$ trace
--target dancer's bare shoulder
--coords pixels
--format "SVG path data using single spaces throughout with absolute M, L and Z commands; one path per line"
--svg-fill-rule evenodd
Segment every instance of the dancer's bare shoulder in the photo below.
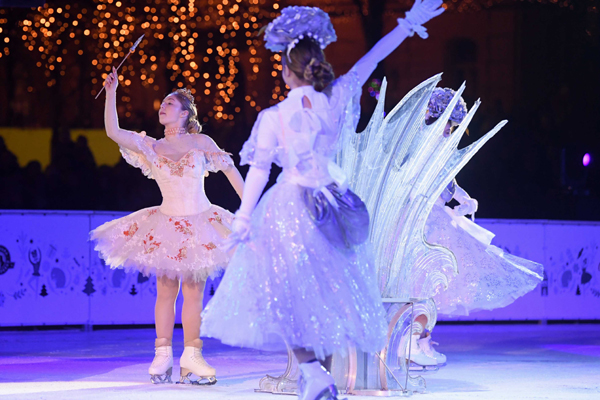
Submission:
M 196 147 L 202 150 L 209 152 L 218 152 L 222 151 L 211 137 L 205 134 L 200 133 L 193 135 Z

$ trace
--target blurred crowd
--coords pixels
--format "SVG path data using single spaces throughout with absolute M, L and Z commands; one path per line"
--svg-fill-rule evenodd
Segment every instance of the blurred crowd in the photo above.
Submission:
M 460 148 L 475 141 L 502 119 L 509 119 L 509 124 L 481 149 L 457 176 L 458 182 L 470 195 L 479 201 L 478 217 L 491 218 L 584 220 L 600 220 L 599 194 L 600 182 L 600 158 L 596 160 L 597 149 L 591 147 L 592 163 L 586 168 L 581 163 L 581 149 L 566 147 L 557 132 L 569 133 L 570 125 L 568 121 L 562 122 L 560 112 L 551 113 L 543 110 L 536 114 L 528 111 L 508 113 L 499 104 L 479 113 L 469 126 L 470 135 L 463 138 Z M 97 165 L 86 138 L 82 135 L 73 141 L 68 129 L 60 128 L 53 131 L 51 142 L 51 157 L 49 165 L 44 170 L 38 161 L 32 161 L 22 168 L 0 136 L 0 209 L 94 210 L 103 211 L 130 211 L 161 204 L 161 195 L 156 183 L 142 175 L 139 170 L 129 165 L 122 158 L 115 166 Z M 206 191 L 210 201 L 235 212 L 240 201 L 223 174 L 211 174 L 206 181 Z M 214 137 L 220 145 L 233 154 L 237 165 L 239 160 L 237 154 L 248 134 L 248 127 L 239 126 L 228 137 L 225 144 L 223 137 Z M 366 126 L 369 110 L 364 110 L 360 126 Z M 220 131 L 214 127 L 209 127 L 207 134 Z M 273 168 L 272 178 L 277 174 L 277 168 Z M 243 176 L 247 169 L 241 167 Z

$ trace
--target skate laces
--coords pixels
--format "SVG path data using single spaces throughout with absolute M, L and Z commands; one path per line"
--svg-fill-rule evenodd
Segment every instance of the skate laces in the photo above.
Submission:
M 427 342 L 427 347 L 430 347 L 434 352 L 433 346 L 439 346 L 439 343 L 435 341 L 432 340 L 431 336 L 427 336 L 425 339 L 426 344 Z
M 192 354 L 192 360 L 197 363 L 200 363 L 203 358 L 201 352 L 201 350 L 195 348 Z
M 157 367 L 161 366 L 165 364 L 169 364 L 170 358 L 168 352 L 160 353 L 156 350 L 155 355 L 155 356 L 151 364 L 151 367 Z
M 431 337 L 429 335 L 428 337 L 421 340 L 417 343 L 419 348 L 428 356 L 434 358 L 435 358 L 435 354 L 434 356 L 435 351 L 432 346 L 433 342 L 434 344 L 436 342 L 431 341 Z
M 429 347 L 423 348 L 422 349 L 422 350 L 428 357 L 435 358 L 434 349 L 428 346 Z
M 430 335 L 423 341 L 423 345 L 421 347 L 424 352 L 427 356 L 438 359 L 436 358 L 442 354 L 438 352 L 433 348 L 434 345 L 438 347 L 439 343 L 432 340 Z
M 191 358 L 193 362 L 199 365 L 210 367 L 210 366 L 203 357 L 202 352 L 200 349 L 195 349 Z

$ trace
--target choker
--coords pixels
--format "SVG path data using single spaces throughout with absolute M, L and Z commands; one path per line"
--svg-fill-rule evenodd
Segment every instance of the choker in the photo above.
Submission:
M 182 127 L 178 127 L 180 128 L 166 128 L 164 131 L 164 133 L 165 137 L 170 136 L 175 136 L 179 134 L 186 134 L 186 129 Z

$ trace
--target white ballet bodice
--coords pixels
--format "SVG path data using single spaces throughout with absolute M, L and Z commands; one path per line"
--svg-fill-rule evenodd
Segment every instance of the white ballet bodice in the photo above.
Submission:
M 139 167 L 148 178 L 155 179 L 160 189 L 163 199 L 160 209 L 163 214 L 174 216 L 183 216 L 199 214 L 209 209 L 211 205 L 204 191 L 204 179 L 208 172 L 214 172 L 228 168 L 233 163 L 228 153 L 222 152 L 211 152 L 196 148 L 191 149 L 177 161 L 172 160 L 155 152 L 154 145 L 155 139 L 139 137 L 137 143 L 142 153 L 138 153 L 121 147 L 121 152 L 126 161 L 133 166 Z
M 191 215 L 200 213 L 209 209 L 211 205 L 205 193 L 204 188 L 205 167 L 204 164 L 205 158 L 203 152 L 197 149 L 192 149 L 179 160 L 176 162 L 158 154 L 152 164 L 153 175 L 160 189 L 163 199 L 160 209 L 163 214 L 177 216 Z

